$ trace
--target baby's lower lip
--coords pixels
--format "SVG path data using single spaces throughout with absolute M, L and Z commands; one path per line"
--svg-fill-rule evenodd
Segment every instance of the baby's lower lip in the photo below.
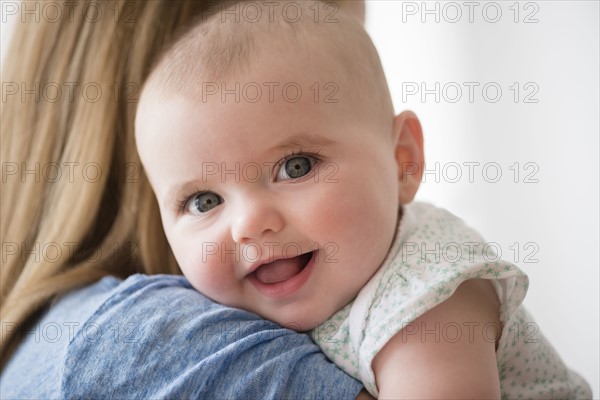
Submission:
M 247 277 L 252 284 L 260 293 L 269 298 L 278 299 L 288 296 L 300 289 L 305 284 L 312 272 L 316 257 L 317 251 L 310 252 L 310 257 L 303 268 L 296 274 L 286 279 L 270 283 L 260 279 L 256 271 L 255 271 Z

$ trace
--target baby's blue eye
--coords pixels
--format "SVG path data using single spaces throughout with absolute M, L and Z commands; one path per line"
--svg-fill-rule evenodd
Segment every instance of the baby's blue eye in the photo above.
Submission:
M 218 195 L 212 192 L 203 192 L 205 193 L 200 193 L 191 198 L 189 205 L 189 211 L 193 214 L 204 213 L 209 211 L 215 207 L 223 202 L 223 199 Z
M 305 156 L 294 156 L 285 161 L 283 165 L 280 169 L 277 178 L 282 180 L 289 179 L 296 179 L 304 176 L 308 174 L 312 169 L 314 162 L 309 157 Z

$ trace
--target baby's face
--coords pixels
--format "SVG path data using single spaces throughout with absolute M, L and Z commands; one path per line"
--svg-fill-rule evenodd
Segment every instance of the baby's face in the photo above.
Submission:
M 395 157 L 392 131 L 382 131 L 385 124 L 375 125 L 350 110 L 347 92 L 341 84 L 335 98 L 339 103 L 325 103 L 325 82 L 335 82 L 335 76 L 322 67 L 300 62 L 294 65 L 273 59 L 240 75 L 224 80 L 229 91 L 239 82 L 240 88 L 252 81 L 262 88 L 262 98 L 254 103 L 246 101 L 242 90 L 239 103 L 231 93 L 222 100 L 221 94 L 203 97 L 199 89 L 194 96 L 179 95 L 164 99 L 151 92 L 144 92 L 136 121 L 138 149 L 158 200 L 165 232 L 182 271 L 197 290 L 219 303 L 248 310 L 296 330 L 307 330 L 322 322 L 352 299 L 383 262 L 394 236 L 398 210 L 398 168 Z M 301 98 L 296 104 L 289 101 L 295 92 L 290 88 L 287 100 L 282 94 L 283 85 L 294 81 L 303 91 Z M 315 91 L 309 88 L 316 82 L 319 86 L 320 98 L 315 101 Z M 278 82 L 270 99 L 268 82 Z

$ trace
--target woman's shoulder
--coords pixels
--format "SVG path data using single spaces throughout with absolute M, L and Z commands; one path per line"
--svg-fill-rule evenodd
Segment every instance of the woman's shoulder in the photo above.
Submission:
M 39 328 L 24 339 L 0 377 L 3 397 L 15 398 L 241 398 L 354 398 L 362 386 L 329 362 L 308 336 L 285 329 L 252 313 L 219 305 L 196 291 L 184 277 L 167 275 L 134 275 L 124 280 L 108 276 L 93 284 L 75 290 L 55 301 L 39 322 Z
M 60 397 L 61 381 L 65 371 L 61 362 L 77 338 L 83 335 L 88 341 L 95 339 L 100 340 L 101 328 L 107 332 L 121 324 L 120 319 L 126 316 L 122 313 L 115 313 L 110 304 L 118 304 L 130 307 L 134 315 L 144 313 L 136 308 L 151 304 L 154 291 L 160 288 L 172 288 L 171 297 L 184 296 L 192 290 L 184 277 L 163 275 L 158 276 L 134 275 L 124 280 L 110 276 L 105 277 L 94 283 L 76 288 L 52 301 L 37 321 L 19 333 L 20 344 L 3 370 L 0 379 L 3 397 L 12 398 L 24 397 L 53 398 Z M 94 316 L 103 315 L 106 325 L 98 325 Z M 2 329 L 16 329 L 8 322 L 3 322 Z M 136 294 L 139 302 L 132 301 Z
M 243 315 L 231 313 L 225 308 L 212 302 L 194 290 L 184 276 L 136 274 L 123 280 L 112 276 L 107 276 L 92 284 L 76 288 L 52 301 L 41 317 L 21 335 L 21 343 L 5 367 L 0 378 L 3 398 L 48 398 L 69 397 L 73 392 L 95 384 L 92 378 L 100 378 L 96 393 L 102 393 L 109 388 L 114 371 L 125 371 L 134 367 L 128 363 L 130 358 L 137 358 L 141 363 L 143 356 L 162 357 L 162 352 L 168 352 L 172 355 L 188 351 L 184 338 L 194 330 L 212 329 L 211 318 L 226 321 L 228 317 L 239 318 Z M 145 353 L 137 355 L 132 353 L 141 347 Z M 12 329 L 7 323 L 3 323 L 3 329 Z M 183 346 L 175 346 L 176 341 Z
M 103 342 L 110 342 L 112 348 L 117 348 L 120 343 L 135 344 L 149 343 L 154 344 L 159 342 L 163 345 L 172 344 L 173 340 L 181 340 L 187 334 L 193 331 L 197 334 L 203 331 L 211 331 L 217 326 L 225 325 L 229 321 L 252 321 L 273 328 L 274 324 L 262 320 L 257 316 L 243 310 L 231 308 L 215 303 L 194 289 L 184 276 L 172 275 L 151 275 L 135 274 L 123 280 L 112 277 L 105 277 L 97 283 L 72 294 L 72 298 L 65 298 L 67 302 L 77 302 L 95 293 L 103 293 L 103 302 L 94 304 L 93 311 L 75 333 L 70 347 L 93 346 Z
M 194 290 L 185 277 L 176 275 L 155 275 L 135 274 L 123 280 L 113 276 L 107 276 L 92 284 L 75 289 L 63 296 L 53 301 L 47 315 L 55 319 L 66 319 L 78 322 L 73 331 L 74 338 L 80 334 L 83 328 L 97 323 L 101 316 L 112 322 L 117 322 L 122 315 L 125 319 L 130 315 L 147 313 L 155 305 L 163 305 L 182 299 L 193 299 L 197 302 L 210 303 L 207 299 Z M 129 310 L 126 314 L 120 312 L 125 309 Z M 169 303 L 164 302 L 169 298 Z
M 353 398 L 360 389 L 360 385 L 328 362 L 308 336 L 290 331 L 247 311 L 227 307 L 213 302 L 195 290 L 184 277 L 167 275 L 135 275 L 119 282 L 109 280 L 103 284 L 111 286 L 110 294 L 78 331 L 69 346 L 65 361 L 61 397 L 168 398 L 229 398 L 240 397 L 257 398 L 269 393 L 271 398 L 300 397 L 334 397 Z M 336 388 L 334 382 L 344 381 L 345 388 Z M 300 371 L 299 364 L 307 366 L 311 371 Z
M 171 312 L 164 312 L 157 315 L 169 319 L 175 315 L 202 308 L 219 307 L 194 289 L 184 276 L 160 274 L 156 275 L 134 274 L 125 279 L 109 276 L 103 278 L 93 284 L 74 290 L 53 302 L 50 311 L 69 314 L 72 319 L 77 312 L 77 320 L 83 322 L 75 331 L 75 336 L 81 333 L 81 329 L 87 326 L 96 325 L 100 322 L 111 322 L 118 323 L 123 319 L 131 322 L 132 316 L 140 316 L 155 311 L 158 306 L 163 310 L 167 309 Z
M 107 276 L 101 279 L 97 282 L 93 284 L 74 291 L 70 294 L 75 296 L 98 292 L 111 292 L 111 296 L 118 295 L 125 295 L 140 291 L 148 292 L 170 287 L 174 288 L 193 289 L 189 282 L 184 276 L 178 275 L 157 274 L 157 275 L 135 274 L 123 279 L 112 276 Z
M 156 328 L 156 324 L 171 323 L 175 321 L 189 321 L 193 319 L 195 323 L 205 326 L 209 323 L 233 319 L 240 320 L 260 320 L 257 316 L 243 310 L 231 308 L 215 303 L 194 289 L 184 276 L 172 275 L 153 275 L 135 274 L 123 280 L 111 277 L 104 278 L 92 287 L 87 288 L 84 292 L 77 293 L 76 296 L 87 296 L 90 291 L 109 289 L 102 304 L 97 305 L 94 312 L 88 319 L 82 329 L 86 326 L 96 326 L 109 323 L 113 326 L 127 324 L 129 335 L 136 338 L 145 332 L 148 326 Z M 85 335 L 80 329 L 79 334 Z
M 182 275 L 154 274 L 156 275 L 134 274 L 123 280 L 112 276 L 106 277 L 99 281 L 98 284 L 108 286 L 118 286 L 118 291 L 125 291 L 138 290 L 142 288 L 178 287 L 189 289 L 193 289 L 188 280 Z

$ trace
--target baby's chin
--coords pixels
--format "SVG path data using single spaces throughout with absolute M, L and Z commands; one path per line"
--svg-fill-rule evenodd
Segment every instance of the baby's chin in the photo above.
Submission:
M 206 294 L 204 295 L 215 302 L 225 306 L 240 309 L 255 314 L 264 319 L 275 323 L 285 328 L 293 330 L 297 332 L 307 332 L 313 330 L 323 323 L 339 309 L 332 306 L 330 310 L 326 311 L 324 307 L 295 303 L 279 306 L 274 309 L 269 309 L 251 304 L 251 300 L 243 303 L 228 301 L 225 299 L 214 298 Z
M 327 295 L 322 295 L 308 298 L 287 304 L 269 308 L 247 310 L 286 328 L 299 332 L 307 332 L 318 328 L 319 332 L 326 331 L 329 335 L 333 335 L 340 327 L 333 321 L 328 322 L 333 316 L 345 308 L 354 300 L 361 289 L 370 277 L 366 277 L 364 282 L 357 281 L 350 287 L 345 287 L 342 292 L 336 292 L 335 288 L 331 288 Z M 242 307 L 247 309 L 248 305 Z
M 327 320 L 343 307 L 336 307 L 333 305 L 323 305 L 313 304 L 311 305 L 302 305 L 301 309 L 290 310 L 287 308 L 294 308 L 294 305 L 283 306 L 276 310 L 271 310 L 265 313 L 257 312 L 256 310 L 252 311 L 265 319 L 269 320 L 278 324 L 285 328 L 293 330 L 297 332 L 307 332 L 319 328 L 328 327 L 328 332 L 332 333 L 338 329 L 331 324 L 326 323 Z
M 266 318 L 278 324 L 287 329 L 293 330 L 297 332 L 307 332 L 312 330 L 318 327 L 325 322 L 327 318 L 317 320 L 313 317 L 302 318 L 300 315 L 298 318 L 278 318 L 274 319 Z

